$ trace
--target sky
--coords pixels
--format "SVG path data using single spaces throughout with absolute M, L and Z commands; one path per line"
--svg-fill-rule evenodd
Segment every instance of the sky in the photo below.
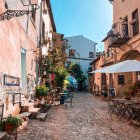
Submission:
M 97 43 L 97 51 L 103 51 L 103 44 L 101 41 L 106 37 L 107 33 L 111 28 L 112 22 L 112 6 L 109 2 L 109 0 L 51 0 L 51 2 L 54 18 L 58 34 L 59 33 L 61 33 L 65 35 L 65 37 L 69 37 L 73 36 L 82 35 L 85 37 L 94 41 Z

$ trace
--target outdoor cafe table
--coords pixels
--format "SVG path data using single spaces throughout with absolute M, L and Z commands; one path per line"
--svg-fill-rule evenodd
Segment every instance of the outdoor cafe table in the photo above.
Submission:
M 134 104 L 132 105 L 131 106 L 130 104 L 129 109 L 130 107 L 133 113 L 132 118 L 133 116 L 133 120 L 136 119 L 140 120 L 140 104 Z
M 117 98 L 116 99 L 112 99 L 113 104 L 114 104 L 113 108 L 111 112 L 113 112 L 116 108 L 121 116 L 120 119 L 124 117 L 124 114 L 125 116 L 127 112 L 128 113 L 130 117 L 129 118 L 133 117 L 132 116 L 132 114 L 130 110 L 128 109 L 130 109 L 129 106 L 131 105 L 140 104 L 140 100 L 139 102 L 134 100 L 129 100 Z

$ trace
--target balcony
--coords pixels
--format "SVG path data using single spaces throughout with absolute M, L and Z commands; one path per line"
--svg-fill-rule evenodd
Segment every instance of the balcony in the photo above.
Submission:
M 103 64 L 104 63 L 108 63 L 113 61 L 113 52 L 110 50 L 107 51 L 107 52 L 102 55 Z
M 102 42 L 107 41 L 108 47 L 111 48 L 111 47 L 113 48 L 117 48 L 121 46 L 127 42 L 131 37 L 130 31 L 128 27 L 128 23 L 126 22 L 117 22 L 119 23 L 115 23 L 112 27 L 112 28 L 108 33 L 107 37 L 103 40 L 104 41 Z

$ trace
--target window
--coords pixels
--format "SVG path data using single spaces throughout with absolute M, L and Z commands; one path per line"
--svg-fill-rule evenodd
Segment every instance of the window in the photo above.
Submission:
M 110 55 L 110 52 L 108 48 L 107 50 L 107 57 L 111 56 Z
M 45 35 L 45 25 L 43 21 L 42 23 L 42 36 L 44 39 Z
M 128 23 L 128 17 L 127 16 L 123 19 L 122 26 L 122 37 L 126 38 L 127 37 L 129 36 Z
M 118 85 L 120 85 L 124 84 L 125 80 L 124 79 L 124 75 L 118 75 Z
M 75 50 L 71 49 L 69 49 L 69 57 L 75 57 Z
M 132 26 L 133 36 L 137 35 L 139 32 L 139 28 L 138 15 L 138 9 L 136 10 L 132 13 Z
M 111 50 L 108 48 L 106 53 L 106 57 L 113 57 L 113 55 L 112 50 Z
M 93 52 L 89 52 L 89 58 L 94 58 L 94 56 Z
M 31 9 L 33 10 L 32 13 L 32 18 L 35 23 L 36 15 L 36 11 L 34 7 Z

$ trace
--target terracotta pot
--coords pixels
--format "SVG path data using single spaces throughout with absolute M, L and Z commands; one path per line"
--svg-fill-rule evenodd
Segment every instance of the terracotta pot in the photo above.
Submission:
M 5 131 L 8 132 L 14 131 L 12 130 L 15 128 L 14 125 L 10 124 L 5 124 Z
M 127 100 L 131 100 L 131 96 L 130 95 L 126 95 L 125 98 Z

